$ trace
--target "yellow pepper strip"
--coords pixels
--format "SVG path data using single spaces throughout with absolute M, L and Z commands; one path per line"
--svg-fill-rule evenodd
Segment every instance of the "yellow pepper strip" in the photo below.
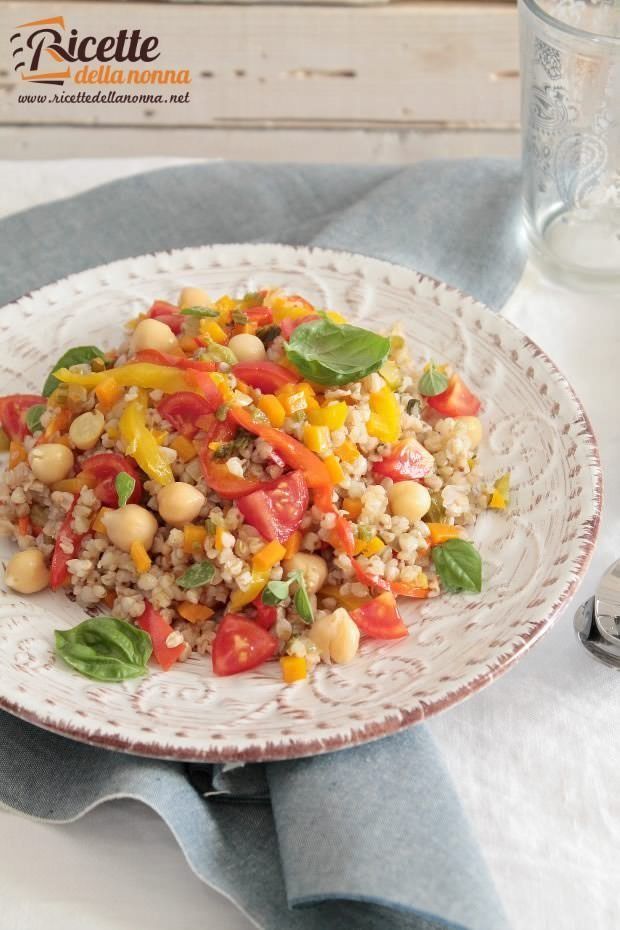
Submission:
M 200 319 L 200 332 L 202 337 L 211 339 L 218 344 L 223 345 L 229 341 L 226 333 L 215 319 Z
M 110 508 L 102 507 L 96 514 L 94 518 L 91 523 L 91 529 L 94 531 L 103 535 L 106 535 L 106 528 L 103 519 L 106 513 L 110 512 Z
M 352 519 L 355 520 L 359 517 L 362 509 L 362 503 L 361 499 L 357 498 L 345 497 L 343 500 L 342 505 Z
M 108 376 L 95 386 L 95 394 L 102 412 L 107 413 L 116 405 L 123 395 L 122 387 L 117 383 L 113 376 Z
M 305 657 L 301 656 L 283 656 L 279 658 L 284 682 L 288 684 L 300 680 L 304 680 L 307 676 L 307 662 Z
M 215 547 L 218 551 L 222 551 L 224 547 L 223 542 L 223 537 L 225 530 L 223 526 L 217 525 L 215 533 Z
M 197 451 L 195 446 L 188 438 L 178 435 L 170 444 L 170 448 L 174 449 L 177 453 L 178 458 L 183 462 L 186 463 L 194 459 L 197 455 Z
M 125 448 L 126 454 L 132 457 L 144 472 L 148 474 L 151 479 L 162 485 L 174 483 L 174 476 L 170 465 L 152 432 L 147 428 L 145 414 L 145 407 L 140 400 L 134 400 L 127 404 L 120 418 L 119 423 L 121 435 L 125 442 Z
M 430 532 L 430 545 L 433 546 L 439 545 L 449 539 L 460 537 L 462 531 L 460 527 L 446 524 L 429 522 L 427 526 Z
M 319 598 L 328 597 L 336 600 L 339 605 L 350 611 L 356 609 L 372 599 L 369 597 L 361 597 L 351 594 L 345 595 L 341 593 L 340 589 L 334 586 L 330 586 L 324 585 L 319 592 Z
M 351 440 L 346 439 L 341 445 L 334 450 L 335 454 L 339 457 L 339 459 L 348 463 L 352 463 L 359 457 L 360 453 L 356 445 Z
M 183 528 L 184 540 L 183 545 L 183 549 L 185 553 L 190 555 L 202 549 L 207 536 L 207 529 L 203 526 L 192 524 L 186 524 Z
M 79 494 L 83 488 L 94 488 L 97 482 L 93 475 L 83 472 L 72 478 L 64 479 L 53 484 L 50 488 L 54 491 L 68 492 L 74 494 Z
M 233 592 L 230 599 L 228 607 L 230 611 L 234 612 L 252 602 L 261 592 L 269 580 L 270 571 L 260 572 L 252 571 L 252 576 L 253 580 L 249 587 L 244 591 L 238 589 Z
M 383 442 L 388 443 L 394 442 L 399 438 L 401 431 L 401 421 L 399 404 L 392 390 L 387 384 L 378 391 L 371 393 L 369 400 L 371 411 L 367 424 L 368 433 Z
M 315 409 L 309 411 L 308 417 L 311 424 L 319 426 L 326 426 L 332 431 L 340 429 L 344 426 L 349 410 L 348 405 L 344 402 L 340 401 L 331 403 L 326 406 Z
M 302 536 L 300 531 L 296 530 L 291 535 L 285 544 L 285 548 L 284 559 L 291 559 L 299 550 L 301 546 Z
M 286 547 L 276 540 L 272 540 L 263 547 L 253 556 L 252 563 L 252 569 L 256 572 L 262 572 L 271 570 L 286 554 Z
M 166 393 L 173 393 L 194 389 L 185 378 L 181 370 L 173 367 L 141 362 L 135 362 L 103 372 L 92 372 L 85 374 L 78 374 L 65 368 L 53 373 L 58 380 L 64 383 L 79 384 L 89 389 L 95 388 L 108 378 L 113 378 L 117 385 L 126 386 L 135 386 L 149 390 L 158 389 Z
M 313 452 L 320 455 L 325 455 L 329 452 L 330 444 L 329 429 L 325 426 L 317 426 L 307 425 L 304 427 L 303 438 L 304 445 Z
M 182 602 L 175 607 L 181 617 L 191 623 L 202 622 L 209 619 L 213 616 L 214 611 L 205 605 L 188 602 Z
M 337 457 L 333 455 L 327 455 L 324 460 L 325 465 L 330 475 L 331 481 L 336 484 L 340 483 L 344 477 L 344 472 Z
M 148 572 L 151 566 L 151 560 L 143 544 L 137 540 L 135 540 L 131 543 L 130 550 L 130 555 L 131 557 L 137 572 L 141 574 Z
M 495 482 L 494 489 L 489 502 L 489 507 L 493 509 L 505 509 L 509 502 L 510 478 L 510 473 L 506 473 Z
M 281 428 L 286 418 L 286 410 L 280 401 L 275 395 L 269 394 L 263 394 L 258 398 L 257 405 L 262 412 L 267 416 L 272 426 L 277 428 Z
M 169 435 L 168 431 L 156 429 L 153 429 L 152 433 L 159 445 L 165 445 L 167 439 Z

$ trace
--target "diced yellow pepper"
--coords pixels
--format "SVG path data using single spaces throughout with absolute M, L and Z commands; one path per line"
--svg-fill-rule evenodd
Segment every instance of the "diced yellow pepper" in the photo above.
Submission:
M 215 547 L 218 551 L 222 551 L 224 547 L 223 542 L 223 536 L 226 531 L 222 525 L 217 525 L 215 533 Z
M 127 404 L 119 421 L 119 427 L 125 443 L 126 454 L 132 457 L 143 470 L 155 481 L 162 485 L 166 485 L 174 482 L 174 476 L 169 462 L 164 456 L 156 438 L 146 425 L 145 412 L 145 407 L 141 399 L 136 399 Z
M 334 455 L 329 455 L 325 457 L 324 462 L 327 469 L 334 484 L 340 483 L 344 477 L 344 472 L 337 457 Z
M 216 386 L 222 395 L 223 401 L 227 402 L 233 399 L 233 392 L 230 387 L 228 380 L 225 375 L 219 372 L 210 372 L 209 376 Z
M 493 509 L 505 509 L 509 503 L 510 483 L 510 473 L 504 473 L 495 483 L 493 492 L 489 501 L 489 507 Z
M 301 317 L 308 316 L 315 313 L 315 309 L 308 301 L 296 295 L 288 295 L 279 290 L 275 290 L 268 293 L 263 300 L 263 305 L 272 308 L 274 323 L 280 323 L 284 318 L 296 319 Z
M 347 322 L 346 318 L 336 311 L 328 310 L 324 313 L 333 323 L 340 324 L 344 324 Z
M 192 524 L 186 524 L 183 529 L 184 537 L 183 549 L 186 554 L 194 554 L 197 550 L 201 550 L 207 537 L 207 532 L 204 526 Z
M 230 322 L 232 313 L 233 310 L 237 308 L 239 302 L 226 295 L 221 297 L 215 302 L 214 307 L 219 311 L 219 322 L 225 325 Z
M 386 544 L 377 536 L 373 536 L 366 544 L 363 551 L 364 556 L 369 558 L 383 550 Z
M 280 656 L 280 662 L 284 683 L 292 683 L 296 681 L 305 679 L 307 676 L 307 661 L 305 657 L 301 656 Z
M 68 492 L 74 494 L 79 494 L 83 488 L 94 488 L 97 482 L 92 475 L 83 472 L 72 478 L 64 479 L 53 484 L 50 488 L 54 491 Z
M 240 589 L 233 591 L 228 605 L 228 609 L 233 612 L 250 603 L 259 595 L 269 580 L 269 572 L 257 572 L 253 571 L 252 576 L 253 580 L 249 587 L 244 591 Z
M 313 452 L 320 455 L 324 455 L 328 453 L 330 448 L 330 442 L 329 431 L 326 426 L 321 426 L 305 425 L 303 433 L 303 441 L 305 446 Z
M 183 335 L 178 338 L 178 344 L 181 350 L 188 355 L 192 355 L 197 349 L 199 345 L 196 339 L 192 336 L 187 335 Z
M 352 519 L 355 520 L 359 517 L 362 509 L 362 503 L 361 499 L 357 498 L 345 497 L 343 500 L 342 505 Z
M 391 389 L 396 390 L 400 385 L 402 380 L 399 368 L 394 361 L 388 359 L 379 370 L 379 373 Z
M 185 601 L 177 604 L 176 609 L 181 617 L 191 623 L 202 622 L 211 618 L 214 614 L 214 610 L 205 605 Z
M 286 410 L 280 401 L 275 395 L 269 394 L 263 394 L 258 398 L 257 405 L 262 412 L 267 416 L 272 426 L 279 428 L 282 426 L 286 417 Z
M 253 556 L 252 563 L 253 572 L 260 573 L 271 570 L 286 555 L 286 547 L 276 540 L 272 540 L 263 547 Z
M 291 559 L 300 549 L 302 539 L 302 535 L 300 531 L 296 530 L 291 535 L 285 544 L 285 550 L 284 559 Z
M 306 395 L 303 391 L 299 391 L 292 394 L 288 394 L 280 398 L 279 398 L 289 416 L 307 409 L 307 399 Z
M 369 400 L 371 411 L 367 424 L 367 430 L 369 434 L 377 438 L 382 442 L 389 443 L 395 442 L 400 437 L 401 426 L 400 408 L 397 399 L 387 384 L 378 391 L 371 393 Z
M 148 572 L 151 566 L 151 560 L 144 546 L 141 542 L 135 540 L 131 543 L 130 550 L 130 554 L 137 572 L 141 574 Z
M 316 398 L 314 390 L 308 382 L 301 382 L 301 383 L 285 385 L 277 394 L 278 399 L 285 409 L 288 417 L 302 410 L 318 408 L 318 402 Z
M 462 529 L 460 526 L 430 522 L 426 524 L 430 533 L 429 537 L 430 545 L 433 546 L 441 544 L 449 539 L 461 537 Z
M 0 452 L 5 452 L 9 450 L 10 446 L 10 441 L 9 437 L 5 431 L 0 427 Z
M 160 446 L 165 444 L 169 434 L 167 430 L 153 429 L 152 433 Z
M 489 508 L 494 509 L 505 509 L 507 504 L 506 499 L 496 490 L 494 490 L 490 498 L 489 503 Z
M 95 393 L 100 407 L 103 413 L 107 413 L 116 405 L 123 395 L 122 387 L 117 383 L 114 377 L 108 376 L 95 386 Z
M 334 450 L 335 454 L 343 461 L 350 463 L 354 462 L 359 457 L 360 453 L 356 445 L 351 440 L 346 439 L 341 445 Z
M 194 459 L 197 455 L 197 451 L 193 442 L 184 436 L 177 436 L 170 444 L 170 448 L 174 449 L 177 453 L 178 458 L 183 462 L 186 463 Z
M 340 429 L 344 426 L 349 410 L 348 405 L 342 401 L 330 403 L 326 406 L 311 410 L 309 414 L 310 423 L 314 425 L 322 425 L 326 426 L 332 431 Z
M 212 339 L 215 342 L 221 345 L 226 344 L 228 340 L 225 332 L 216 320 L 208 318 L 204 318 L 200 320 L 200 330 L 201 336 Z

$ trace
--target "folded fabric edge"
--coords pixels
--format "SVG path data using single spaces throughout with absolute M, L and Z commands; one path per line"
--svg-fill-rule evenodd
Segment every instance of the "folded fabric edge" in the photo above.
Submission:
M 293 909 L 299 909 L 332 901 L 349 902 L 365 904 L 370 904 L 403 914 L 434 922 L 437 926 L 437 930 L 477 930 L 472 926 L 467 926 L 463 924 L 456 924 L 437 915 L 392 901 L 387 902 L 374 896 L 343 894 L 332 893 L 334 894 L 323 894 L 319 897 L 307 896 L 289 902 L 289 906 Z

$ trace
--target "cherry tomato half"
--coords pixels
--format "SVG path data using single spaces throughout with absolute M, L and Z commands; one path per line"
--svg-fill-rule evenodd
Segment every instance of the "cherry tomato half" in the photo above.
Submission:
M 220 621 L 212 647 L 212 660 L 214 673 L 221 676 L 231 675 L 256 667 L 274 656 L 278 649 L 278 639 L 256 623 L 238 614 L 228 614 Z
M 180 657 L 185 648 L 184 644 L 170 647 L 165 644 L 169 635 L 175 631 L 164 617 L 155 610 L 150 602 L 146 600 L 144 613 L 137 619 L 138 625 L 150 635 L 152 642 L 155 659 L 164 671 L 168 670 Z
M 249 321 L 260 327 L 271 324 L 273 321 L 273 312 L 270 308 L 262 306 L 254 306 L 243 311 L 247 316 Z
M 82 471 L 92 475 L 98 482 L 94 489 L 96 495 L 106 507 L 118 508 L 118 496 L 115 486 L 115 478 L 121 471 L 128 474 L 137 482 L 128 503 L 139 503 L 142 495 L 142 484 L 139 472 L 134 462 L 120 453 L 110 452 L 102 452 L 85 459 L 82 463 Z
M 175 430 L 190 438 L 196 434 L 200 425 L 197 422 L 198 418 L 211 414 L 213 410 L 213 403 L 196 393 L 189 391 L 181 391 L 164 397 L 157 407 L 158 411 L 163 418 L 172 425 Z
M 282 320 L 280 324 L 282 336 L 286 341 L 290 340 L 291 335 L 296 328 L 301 325 L 318 319 L 317 315 L 314 313 L 305 316 L 294 318 L 286 318 Z
M 228 442 L 233 439 L 237 428 L 236 424 L 230 419 L 222 422 L 218 421 L 211 413 L 208 417 L 202 416 L 198 425 L 207 433 L 205 440 L 199 451 L 199 458 L 206 485 L 227 500 L 238 499 L 273 483 L 234 475 L 229 471 L 225 460 L 218 460 L 215 456 L 215 451 L 209 448 L 210 444 L 216 442 Z
M 269 630 L 273 627 L 277 619 L 277 607 L 264 604 L 261 599 L 262 595 L 260 595 L 251 603 L 257 612 L 253 622 L 255 622 L 264 629 Z
M 155 301 L 148 312 L 147 317 L 154 319 L 158 319 L 159 321 L 168 325 L 175 334 L 179 336 L 186 318 L 181 314 L 179 307 L 164 301 Z
M 480 399 L 470 391 L 458 375 L 454 374 L 450 380 L 448 387 L 444 392 L 433 397 L 426 398 L 429 405 L 445 417 L 455 417 L 467 415 L 476 415 L 480 408 Z
M 86 534 L 77 534 L 72 527 L 73 513 L 77 499 L 75 496 L 73 502 L 63 521 L 58 532 L 50 566 L 50 586 L 53 591 L 62 586 L 68 577 L 67 563 L 71 559 L 76 558 L 82 541 Z
M 276 363 L 269 361 L 261 361 L 259 362 L 242 362 L 235 364 L 232 368 L 232 372 L 239 380 L 254 388 L 260 389 L 263 393 L 272 394 L 277 392 L 287 384 L 299 382 L 299 376 L 288 369 Z
M 408 631 L 398 611 L 394 595 L 390 592 L 384 592 L 369 602 L 352 611 L 351 616 L 361 631 L 370 637 L 384 639 L 394 639 L 403 637 L 408 635 Z
M 428 460 L 420 449 L 418 443 L 405 440 L 396 444 L 389 455 L 374 463 L 373 472 L 378 475 L 391 478 L 394 482 L 413 479 L 420 479 L 429 473 L 430 467 Z
M 36 395 L 16 394 L 0 398 L 0 423 L 10 439 L 22 441 L 29 432 L 25 419 L 25 415 L 30 407 L 39 404 L 46 404 L 46 398 Z
M 309 500 L 309 493 L 302 471 L 293 471 L 278 480 L 267 489 L 258 490 L 239 499 L 236 503 L 246 522 L 256 528 L 266 540 L 275 539 L 284 544 L 300 524 L 308 508 Z

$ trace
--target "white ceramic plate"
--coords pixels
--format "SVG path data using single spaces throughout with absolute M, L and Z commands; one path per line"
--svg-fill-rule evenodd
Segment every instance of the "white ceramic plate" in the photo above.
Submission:
M 402 602 L 410 637 L 390 643 L 364 640 L 358 659 L 347 667 L 321 665 L 309 681 L 284 686 L 277 662 L 252 672 L 227 678 L 214 678 L 209 659 L 195 656 L 165 674 L 153 668 L 145 680 L 101 685 L 79 676 L 53 657 L 53 628 L 74 626 L 84 613 L 61 594 L 44 593 L 27 599 L 3 588 L 0 603 L 0 707 L 38 725 L 89 743 L 146 755 L 187 760 L 264 760 L 306 755 L 341 748 L 396 731 L 463 700 L 507 669 L 547 628 L 574 591 L 588 563 L 598 529 L 601 489 L 599 456 L 589 422 L 572 389 L 545 354 L 507 321 L 451 288 L 402 267 L 349 254 L 269 245 L 227 245 L 189 249 L 126 260 L 78 274 L 41 290 L 0 311 L 1 342 L 11 351 L 0 372 L 0 394 L 39 391 L 47 372 L 66 347 L 77 344 L 115 345 L 124 319 L 146 309 L 155 298 L 174 299 L 183 285 L 200 285 L 216 296 L 281 285 L 316 304 L 343 310 L 351 320 L 381 330 L 400 320 L 415 356 L 450 359 L 484 401 L 483 418 L 488 434 L 480 451 L 482 470 L 494 478 L 510 469 L 512 480 L 510 512 L 483 514 L 473 534 L 484 561 L 484 590 L 480 596 L 445 596 L 426 602 Z M 3 540 L 2 558 L 6 561 L 13 547 Z

